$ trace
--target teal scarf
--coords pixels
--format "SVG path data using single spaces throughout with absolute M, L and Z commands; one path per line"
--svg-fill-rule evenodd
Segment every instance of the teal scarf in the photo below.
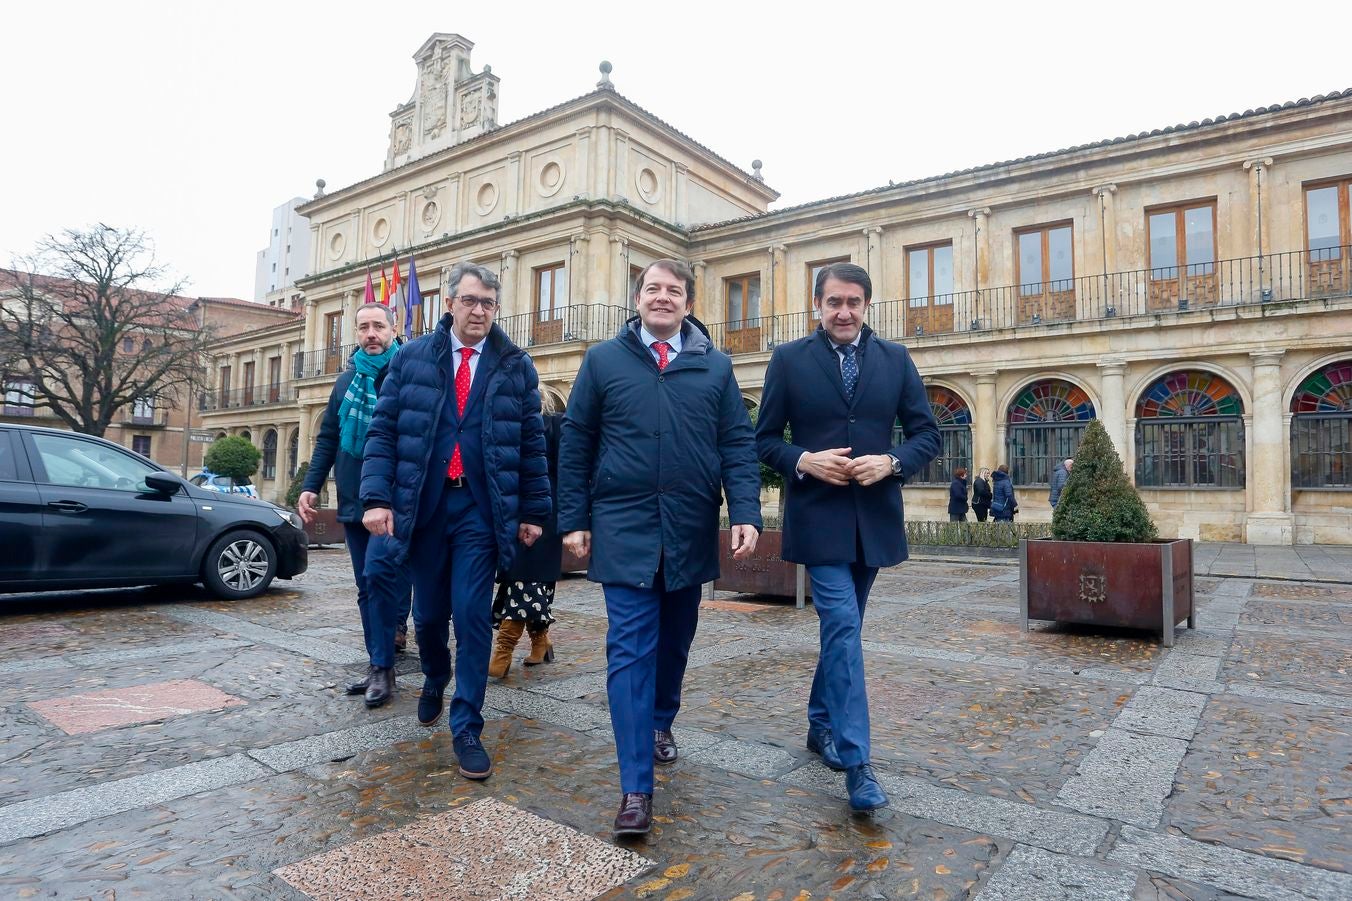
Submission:
M 339 408 L 341 450 L 351 456 L 361 458 L 363 454 L 367 433 L 377 400 L 375 381 L 380 372 L 386 367 L 399 347 L 397 340 L 381 355 L 371 355 L 360 349 L 354 356 L 355 372 Z

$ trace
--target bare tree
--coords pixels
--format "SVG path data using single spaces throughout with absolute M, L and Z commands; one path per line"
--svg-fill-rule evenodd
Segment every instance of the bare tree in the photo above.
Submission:
M 102 436 L 121 410 L 146 401 L 161 410 L 176 401 L 181 387 L 199 383 L 209 332 L 198 320 L 190 300 L 178 295 L 184 282 L 171 280 L 169 269 L 156 261 L 153 245 L 143 232 L 99 224 L 85 231 L 69 229 L 40 241 L 33 253 L 16 261 L 13 272 L 0 272 L 0 313 L 0 361 L 10 378 L 28 379 L 33 383 L 34 407 L 50 410 L 75 431 Z

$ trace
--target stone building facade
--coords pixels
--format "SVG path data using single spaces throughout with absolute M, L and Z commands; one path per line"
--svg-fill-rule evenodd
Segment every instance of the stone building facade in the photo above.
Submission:
M 1073 453 L 1085 420 L 1103 421 L 1165 535 L 1259 543 L 1352 543 L 1352 218 L 1352 92 L 1322 96 L 776 210 L 757 163 L 743 170 L 616 92 L 605 64 L 596 90 L 505 126 L 481 118 L 461 131 L 429 128 L 427 122 L 463 123 L 461 88 L 495 98 L 499 82 L 469 68 L 469 41 L 436 34 L 419 49 L 416 100 L 395 110 L 385 171 L 352 186 L 317 196 L 299 210 L 311 222 L 313 255 L 302 322 L 220 345 L 221 360 L 262 352 L 292 375 L 289 394 L 265 411 L 207 410 L 202 420 L 227 431 L 271 429 L 305 460 L 335 372 L 346 363 L 367 268 L 415 255 L 425 304 L 409 331 L 426 329 L 444 307 L 444 275 L 458 259 L 484 263 L 503 274 L 501 325 L 534 356 L 545 390 L 563 404 L 586 347 L 615 333 L 631 308 L 630 280 L 641 266 L 664 255 L 690 259 L 697 273 L 696 313 L 734 359 L 747 404 L 756 405 L 772 347 L 812 331 L 811 288 L 815 267 L 846 258 L 867 268 L 874 279 L 873 328 L 911 348 L 944 429 L 945 456 L 905 490 L 909 516 L 943 520 L 951 470 L 1010 463 L 1025 520 L 1047 519 L 1046 486 L 1055 461 Z

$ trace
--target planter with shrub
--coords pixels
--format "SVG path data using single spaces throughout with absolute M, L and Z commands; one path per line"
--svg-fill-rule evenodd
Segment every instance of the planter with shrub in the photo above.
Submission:
M 1155 630 L 1160 632 L 1164 646 L 1173 646 L 1175 625 L 1186 620 L 1189 627 L 1195 627 L 1191 539 L 1160 540 L 1142 500 L 1130 482 L 1102 424 L 1090 420 L 1053 517 L 1051 539 L 1020 539 L 1021 626 L 1027 632 L 1029 619 Z

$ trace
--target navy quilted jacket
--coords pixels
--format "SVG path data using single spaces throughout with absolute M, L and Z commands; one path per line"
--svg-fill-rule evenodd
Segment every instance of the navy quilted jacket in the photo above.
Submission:
M 407 558 L 410 533 L 418 517 L 418 502 L 425 478 L 444 478 L 443 471 L 428 472 L 428 463 L 447 391 L 452 391 L 450 342 L 451 314 L 444 315 L 434 332 L 410 343 L 394 356 L 380 393 L 366 442 L 360 489 L 362 508 L 390 507 L 394 514 L 393 550 L 400 564 Z M 499 570 L 509 569 L 518 550 L 517 531 L 521 522 L 544 526 L 550 520 L 552 504 L 536 370 L 529 356 L 495 323 L 488 337 L 498 355 L 481 406 L 483 443 L 493 526 L 499 550 Z

